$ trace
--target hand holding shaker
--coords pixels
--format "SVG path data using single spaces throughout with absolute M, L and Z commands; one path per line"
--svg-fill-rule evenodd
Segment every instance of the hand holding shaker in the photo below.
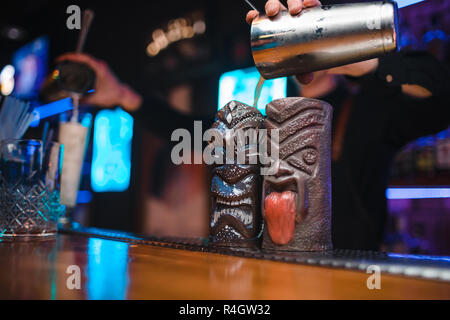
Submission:
M 253 58 L 256 66 L 263 78 L 268 79 L 306 73 L 349 64 L 381 56 L 398 48 L 398 10 L 396 2 L 384 1 L 374 2 L 328 5 L 304 9 L 299 15 L 292 16 L 285 10 L 272 19 L 262 15 L 254 20 L 251 27 L 251 45 Z

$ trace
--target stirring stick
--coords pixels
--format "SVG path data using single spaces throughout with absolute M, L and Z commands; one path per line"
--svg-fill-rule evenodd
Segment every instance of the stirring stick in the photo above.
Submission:
M 83 11 L 82 27 L 79 36 L 76 49 L 76 53 L 81 53 L 83 50 L 87 34 L 94 17 L 94 13 L 91 9 L 87 9 Z M 74 93 L 71 96 L 73 104 L 73 112 L 72 117 L 70 122 L 74 123 L 78 123 L 79 105 L 80 96 Z
M 83 11 L 82 25 L 79 36 L 77 44 L 76 51 L 77 53 L 81 53 L 83 50 L 87 34 L 94 17 L 94 13 L 91 9 L 87 9 Z
M 254 10 L 258 11 L 254 5 L 248 0 L 245 0 L 246 3 Z

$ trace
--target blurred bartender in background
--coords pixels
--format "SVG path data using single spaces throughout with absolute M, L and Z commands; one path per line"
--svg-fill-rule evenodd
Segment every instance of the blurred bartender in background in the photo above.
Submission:
M 387 185 L 390 164 L 396 152 L 407 143 L 419 137 L 439 132 L 450 125 L 450 83 L 449 71 L 432 56 L 425 52 L 398 52 L 379 58 L 318 72 L 295 76 L 302 85 L 302 96 L 321 99 L 334 106 L 332 149 L 332 228 L 333 244 L 335 248 L 352 249 L 378 250 L 381 244 L 387 215 L 385 192 Z M 203 120 L 203 128 L 209 128 L 213 120 L 177 112 L 164 101 L 136 93 L 133 89 L 119 81 L 104 62 L 84 54 L 69 54 L 59 57 L 57 61 L 72 60 L 86 63 L 97 72 L 96 91 L 83 102 L 101 107 L 109 107 L 120 105 L 126 110 L 134 113 L 134 117 L 152 132 L 169 140 L 173 130 L 180 128 L 192 129 L 195 120 Z M 281 10 L 288 10 L 293 15 L 300 13 L 302 9 L 320 5 L 319 0 L 288 0 L 288 9 L 278 0 L 268 0 L 265 9 L 267 16 L 275 16 Z M 342 75 L 359 83 L 358 93 L 351 93 L 342 82 L 337 80 L 336 75 Z M 246 19 L 249 24 L 258 15 L 258 11 L 253 10 L 247 13 Z

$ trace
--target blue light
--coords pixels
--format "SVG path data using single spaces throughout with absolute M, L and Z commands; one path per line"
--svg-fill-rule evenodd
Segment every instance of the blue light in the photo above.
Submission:
M 71 110 L 73 107 L 71 98 L 66 98 L 48 104 L 37 107 L 34 110 L 35 117 L 33 121 L 30 125 L 31 127 L 35 127 L 39 125 L 40 120 L 58 114 Z
M 424 34 L 423 39 L 425 43 L 428 43 L 433 40 L 437 39 L 443 41 L 447 41 L 448 37 L 449 38 L 445 32 L 441 30 L 431 30 Z
M 92 197 L 93 197 L 91 192 L 86 190 L 79 190 L 77 196 L 77 203 L 80 204 L 84 204 L 89 203 L 92 201 Z
M 253 106 L 254 94 L 255 89 L 260 77 L 259 73 L 255 67 L 236 70 L 224 73 L 220 78 L 219 85 L 218 110 L 232 100 L 236 100 Z M 265 106 L 273 100 L 286 97 L 287 78 L 277 78 L 279 79 L 267 80 L 265 82 L 258 102 L 257 109 L 265 116 Z
M 72 100 L 71 97 L 62 99 L 43 105 L 36 107 L 33 112 L 35 116 L 33 122 L 29 125 L 32 127 L 38 127 L 40 120 L 56 115 L 73 109 Z M 93 89 L 87 92 L 92 94 L 94 91 Z M 89 127 L 89 126 L 82 123 L 84 127 Z
M 127 190 L 129 186 L 131 170 L 131 145 L 133 133 L 133 117 L 121 109 L 116 109 L 115 111 L 107 110 L 102 110 L 96 117 L 94 127 L 93 156 L 91 175 L 91 183 L 92 189 L 96 192 L 121 192 Z
M 401 8 L 418 3 L 423 1 L 425 0 L 396 0 L 398 8 Z
M 126 293 L 129 280 L 127 272 L 128 251 L 129 245 L 126 243 L 109 240 L 90 238 L 88 244 L 88 261 L 87 270 L 88 282 L 87 284 L 88 298 L 94 300 L 121 300 L 127 298 Z
M 402 254 L 392 253 L 388 253 L 387 255 L 392 258 L 411 259 L 422 260 L 437 261 L 450 262 L 450 257 L 446 256 L 436 256 L 420 255 Z
M 450 188 L 388 188 L 386 191 L 386 199 L 423 199 L 444 198 L 450 198 Z
M 87 127 L 85 128 L 90 128 L 91 126 L 92 119 L 92 115 L 90 113 L 86 113 L 83 117 L 81 121 L 82 126 Z

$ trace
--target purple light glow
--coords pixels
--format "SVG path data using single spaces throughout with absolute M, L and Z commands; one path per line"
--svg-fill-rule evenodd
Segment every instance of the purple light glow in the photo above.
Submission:
M 386 191 L 386 198 L 391 200 L 394 199 L 427 199 L 446 198 L 450 198 L 450 188 L 388 188 Z

